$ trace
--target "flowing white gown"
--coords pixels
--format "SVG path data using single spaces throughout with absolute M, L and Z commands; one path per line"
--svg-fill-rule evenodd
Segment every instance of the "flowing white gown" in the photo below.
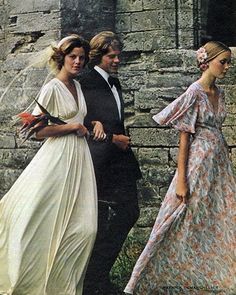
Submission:
M 92 162 L 86 139 L 73 134 L 57 137 L 52 137 L 47 140 L 8 192 L 0 202 L 0 294 L 15 295 L 82 295 L 83 281 L 87 265 L 95 239 L 97 227 L 97 203 L 96 186 Z M 82 123 L 87 110 L 80 84 L 75 80 L 78 97 L 78 106 L 70 92 L 60 80 L 55 78 L 42 88 L 39 101 L 52 115 L 57 116 L 67 122 L 78 122 Z M 33 113 L 39 113 L 37 106 Z

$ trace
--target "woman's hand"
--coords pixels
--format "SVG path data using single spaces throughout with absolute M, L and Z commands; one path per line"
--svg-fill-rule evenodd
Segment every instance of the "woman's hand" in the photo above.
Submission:
M 73 123 L 75 124 L 71 124 L 74 125 L 71 127 L 75 129 L 74 130 L 78 136 L 82 137 L 87 135 L 88 133 L 88 132 L 87 128 L 83 125 L 79 123 Z
M 189 190 L 186 181 L 177 181 L 176 190 L 176 197 L 181 200 L 186 204 Z
M 104 132 L 103 124 L 99 121 L 93 121 L 91 122 L 94 127 L 93 130 L 94 137 L 92 138 L 97 141 L 105 139 L 106 135 Z

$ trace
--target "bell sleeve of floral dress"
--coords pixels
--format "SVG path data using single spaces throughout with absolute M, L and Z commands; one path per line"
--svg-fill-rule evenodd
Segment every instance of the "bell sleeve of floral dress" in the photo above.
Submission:
M 176 129 L 182 131 L 191 133 L 195 133 L 195 127 L 197 119 L 198 113 L 198 98 L 197 100 L 198 95 L 196 89 L 191 85 L 181 96 L 176 99 L 165 108 L 159 113 L 153 116 L 154 121 L 156 121 L 159 125 L 163 125 L 167 126 L 170 125 Z

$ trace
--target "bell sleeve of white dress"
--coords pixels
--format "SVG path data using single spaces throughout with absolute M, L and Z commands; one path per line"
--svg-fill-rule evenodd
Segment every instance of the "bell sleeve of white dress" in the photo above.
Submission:
M 165 108 L 159 113 L 153 116 L 154 121 L 155 121 L 160 125 L 166 125 L 166 126 L 170 125 L 176 129 L 187 132 L 191 133 L 195 133 L 195 127 L 198 115 L 198 108 L 197 91 L 190 86 L 181 96 L 176 99 Z
M 56 91 L 55 86 L 51 83 L 49 81 L 49 83 L 42 87 L 40 94 L 37 100 L 52 116 L 58 116 L 58 109 L 56 97 Z M 34 115 L 38 115 L 42 113 L 38 105 L 36 105 L 32 113 Z

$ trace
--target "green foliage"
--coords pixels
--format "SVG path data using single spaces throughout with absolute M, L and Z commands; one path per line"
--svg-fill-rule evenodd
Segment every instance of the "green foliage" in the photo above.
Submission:
M 111 278 L 114 283 L 119 287 L 119 289 L 123 290 L 126 284 L 127 284 L 131 274 L 134 266 L 136 262 L 144 247 L 145 243 L 138 235 L 134 233 L 129 235 L 123 247 L 117 260 L 112 269 L 111 274 Z

